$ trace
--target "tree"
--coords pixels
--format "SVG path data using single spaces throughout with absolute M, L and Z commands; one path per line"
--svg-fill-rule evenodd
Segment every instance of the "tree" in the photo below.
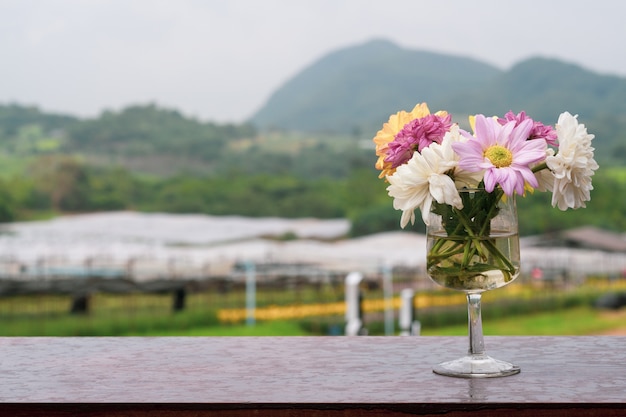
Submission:
M 39 190 L 48 195 L 53 209 L 59 211 L 74 211 L 85 210 L 89 205 L 89 192 L 87 171 L 82 163 L 74 157 L 61 155 L 50 155 L 40 157 L 31 164 L 30 171 L 34 177 Z
M 5 182 L 0 182 L 0 223 L 10 222 L 14 220 L 16 216 L 15 211 L 16 210 L 14 200 L 11 194 L 7 188 Z

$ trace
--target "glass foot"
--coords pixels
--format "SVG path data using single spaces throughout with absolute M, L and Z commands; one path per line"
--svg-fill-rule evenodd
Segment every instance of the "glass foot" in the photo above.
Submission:
M 495 359 L 483 354 L 484 355 L 470 355 L 454 360 L 438 364 L 433 367 L 433 372 L 441 375 L 464 378 L 479 378 L 502 377 L 516 374 L 520 372 L 520 367 L 500 360 Z

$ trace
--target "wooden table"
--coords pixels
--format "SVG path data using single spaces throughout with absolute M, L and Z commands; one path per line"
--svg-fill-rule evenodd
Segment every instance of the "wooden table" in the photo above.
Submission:
M 483 415 L 531 416 L 626 415 L 626 337 L 611 336 L 557 337 L 489 337 L 485 338 L 487 351 L 491 356 L 516 363 L 522 370 L 519 375 L 489 379 L 460 379 L 435 375 L 430 368 L 434 363 L 463 355 L 467 348 L 467 337 L 137 337 L 68 338 L 10 337 L 0 338 L 0 416 L 144 416 L 301 416 L 387 416 L 432 415 L 466 416 L 469 409 Z

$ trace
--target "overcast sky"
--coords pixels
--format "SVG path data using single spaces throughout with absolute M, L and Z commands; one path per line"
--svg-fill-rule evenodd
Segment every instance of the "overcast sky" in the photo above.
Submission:
M 472 57 L 505 69 L 532 56 L 557 58 L 603 74 L 626 76 L 626 2 L 613 0 L 533 0 L 517 1 L 495 0 L 379 0 L 0 0 L 0 104 L 14 103 L 37 106 L 42 110 L 86 117 L 96 116 L 106 109 L 117 110 L 132 104 L 156 103 L 160 106 L 180 110 L 184 115 L 220 122 L 244 121 L 263 105 L 272 92 L 297 73 L 327 53 L 376 38 L 386 38 L 404 47 Z

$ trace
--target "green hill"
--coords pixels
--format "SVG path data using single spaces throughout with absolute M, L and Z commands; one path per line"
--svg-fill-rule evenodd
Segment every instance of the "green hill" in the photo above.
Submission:
M 405 49 L 386 41 L 376 40 L 330 53 L 317 61 L 280 87 L 251 119 L 252 123 L 263 129 L 283 129 L 318 132 L 361 132 L 365 136 L 374 134 L 390 114 L 402 109 L 410 110 L 417 102 L 427 101 L 432 111 L 444 109 L 452 113 L 455 121 L 465 123 L 466 115 L 479 113 L 501 115 L 510 110 L 517 112 L 524 110 L 533 117 L 548 124 L 555 123 L 559 114 L 564 111 L 580 115 L 581 119 L 597 137 L 596 144 L 599 157 L 626 158 L 626 78 L 597 74 L 572 64 L 545 58 L 530 58 L 505 71 L 468 58 Z
M 331 52 L 294 76 L 271 95 L 267 102 L 245 125 L 221 125 L 187 118 L 174 109 L 164 109 L 151 104 L 130 106 L 118 112 L 107 111 L 92 119 L 43 113 L 36 108 L 16 105 L 0 105 L 0 173 L 15 172 L 21 158 L 53 152 L 81 155 L 87 162 L 99 165 L 119 165 L 132 171 L 168 175 L 183 173 L 204 174 L 234 169 L 251 173 L 256 170 L 266 172 L 277 166 L 293 171 L 308 165 L 307 154 L 296 160 L 297 153 L 303 149 L 317 161 L 327 159 L 323 155 L 338 151 L 332 140 L 371 139 L 391 114 L 403 109 L 409 110 L 418 102 L 427 101 L 432 111 L 444 109 L 452 113 L 454 121 L 466 124 L 466 115 L 480 113 L 501 115 L 509 110 L 517 112 L 524 110 L 534 118 L 550 124 L 555 123 L 559 114 L 566 110 L 578 115 L 595 136 L 596 156 L 603 162 L 624 165 L 626 153 L 626 78 L 597 74 L 579 66 L 552 59 L 530 58 L 505 71 L 469 58 L 403 48 L 385 40 L 372 41 Z M 327 168 L 312 167 L 301 173 L 329 172 Z M 268 139 L 269 132 L 283 137 L 278 140 Z
M 452 113 L 454 120 L 464 124 L 469 113 L 502 114 L 510 110 L 528 112 L 532 117 L 552 125 L 561 111 L 577 113 L 595 136 L 596 156 L 602 167 L 594 178 L 593 197 L 588 210 L 561 212 L 552 209 L 545 193 L 520 204 L 520 216 L 530 218 L 523 233 L 539 233 L 584 224 L 624 231 L 624 200 L 614 196 L 624 194 L 626 154 L 626 78 L 596 74 L 575 65 L 547 58 L 530 58 L 504 71 L 468 58 L 405 49 L 386 41 L 377 40 L 328 54 L 284 84 L 249 122 L 238 125 L 203 122 L 153 104 L 135 105 L 87 119 L 42 112 L 35 107 L 0 104 L 0 222 L 42 216 L 48 213 L 132 209 L 155 211 L 276 216 L 350 217 L 359 234 L 397 228 L 399 219 L 373 167 L 375 160 L 371 139 L 391 114 L 425 100 L 433 111 L 443 109 Z
M 477 87 L 482 86 L 501 73 L 498 69 L 471 59 L 428 52 L 407 50 L 383 40 L 375 40 L 367 43 L 333 52 L 323 57 L 287 82 L 270 97 L 266 105 L 252 117 L 251 122 L 260 127 L 310 131 L 351 132 L 355 129 L 370 131 L 378 128 L 381 122 L 398 109 L 414 107 L 416 100 L 444 104 L 443 99 L 461 89 L 466 89 L 469 82 Z

